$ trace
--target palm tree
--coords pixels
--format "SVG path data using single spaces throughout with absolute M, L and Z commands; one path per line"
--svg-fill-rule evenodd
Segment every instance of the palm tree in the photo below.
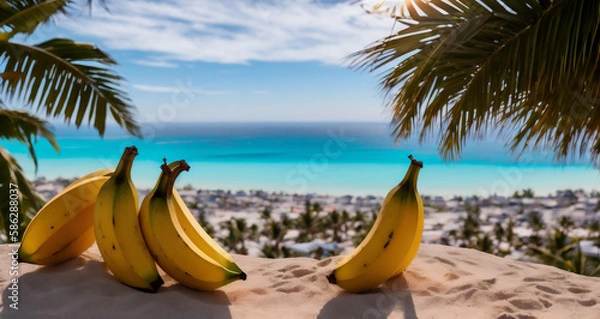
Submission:
M 57 152 L 59 148 L 48 122 L 41 118 L 27 111 L 11 108 L 8 104 L 24 105 L 33 113 L 61 119 L 66 123 L 79 127 L 85 123 L 93 126 L 101 136 L 105 133 L 106 120 L 109 115 L 130 134 L 140 136 L 142 132 L 132 116 L 134 108 L 126 93 L 121 88 L 122 78 L 110 68 L 117 64 L 109 55 L 93 45 L 60 38 L 55 38 L 34 45 L 15 41 L 31 34 L 40 26 L 52 20 L 56 15 L 67 14 L 75 0 L 7 0 L 0 3 L 0 59 L 2 63 L 0 91 L 0 139 L 17 141 L 25 144 L 36 168 L 37 162 L 34 144 L 38 137 L 44 137 Z M 20 229 L 26 226 L 31 216 L 39 209 L 43 202 L 39 195 L 34 191 L 17 160 L 5 149 L 0 146 L 0 194 L 9 194 L 8 187 L 18 187 L 20 195 L 18 215 Z M 8 233 L 9 196 L 0 196 L 0 223 L 4 234 Z M 18 231 L 19 236 L 24 232 Z
M 506 234 L 506 232 L 501 223 L 500 222 L 496 222 L 494 225 L 494 229 L 493 230 L 497 243 L 496 249 L 499 251 L 500 251 L 500 247 L 499 249 L 500 244 L 503 240 Z
M 565 234 L 569 234 L 569 233 L 574 226 L 575 226 L 574 222 L 570 216 L 561 216 L 559 219 L 558 223 L 561 229 L 561 231 L 565 233 Z
M 571 238 L 560 229 L 557 228 L 553 234 L 547 240 L 547 244 L 543 247 L 532 245 L 529 246 L 530 250 L 539 260 L 545 264 L 552 265 L 565 270 L 579 274 L 589 276 L 600 276 L 600 259 L 586 256 L 581 249 L 580 239 L 576 238 Z
M 490 254 L 494 252 L 493 242 L 489 235 L 487 234 L 482 235 L 484 236 L 478 236 L 476 242 L 476 246 L 474 247 L 478 250 L 483 252 L 490 253 Z
M 515 240 L 515 233 L 514 231 L 515 223 L 512 218 L 509 218 L 506 228 L 505 235 L 506 240 L 509 245 L 509 247 L 512 247 Z
M 588 237 L 591 238 L 591 239 L 600 237 L 600 221 L 598 220 L 593 220 L 588 226 L 589 233 Z
M 262 235 L 266 236 L 271 242 L 264 245 L 261 251 L 265 257 L 270 258 L 276 258 L 280 257 L 283 253 L 280 248 L 280 245 L 286 235 L 288 230 L 282 223 L 270 220 L 264 227 L 262 231 Z
M 529 243 L 538 246 L 542 246 L 542 239 L 540 235 L 540 232 L 545 229 L 546 226 L 540 213 L 536 211 L 529 212 L 529 225 L 533 232 L 529 239 Z
M 378 210 L 374 209 L 370 211 L 369 218 L 365 218 L 365 217 L 363 212 L 357 212 L 354 219 L 356 223 L 354 227 L 355 233 L 352 239 L 355 246 L 358 246 L 365 238 L 369 232 L 372 228 L 377 218 Z
M 404 139 L 416 134 L 423 140 L 432 135 L 438 137 L 440 153 L 448 160 L 459 156 L 464 145 L 468 139 L 492 134 L 505 141 L 512 152 L 520 152 L 528 148 L 548 150 L 554 153 L 556 158 L 563 160 L 570 154 L 584 155 L 589 152 L 593 161 L 600 157 L 600 48 L 598 38 L 600 26 L 600 1 L 594 0 L 405 0 L 401 6 L 394 8 L 377 5 L 371 12 L 392 15 L 398 28 L 389 35 L 350 56 L 354 68 L 383 71 L 381 86 L 388 97 L 388 104 L 393 110 L 394 133 L 398 139 Z
M 210 222 L 206 219 L 206 213 L 204 209 L 199 209 L 197 220 L 199 224 L 205 231 L 210 237 L 214 236 L 215 232 L 214 228 Z
M 342 242 L 342 228 L 343 224 L 342 220 L 341 215 L 337 210 L 334 210 L 324 218 L 322 222 L 322 227 L 326 230 L 332 230 L 332 240 L 335 242 Z
M 314 239 L 315 234 L 318 230 L 319 224 L 319 219 L 316 212 L 314 210 L 318 204 L 312 205 L 309 200 L 305 200 L 305 211 L 299 215 L 296 221 L 296 225 L 299 231 L 298 242 L 308 242 Z
M 242 218 L 232 218 L 228 221 L 220 223 L 221 229 L 226 229 L 227 233 L 226 237 L 220 238 L 224 245 L 231 251 L 241 254 L 247 254 L 247 249 L 245 245 L 246 233 L 248 228 L 246 220 Z

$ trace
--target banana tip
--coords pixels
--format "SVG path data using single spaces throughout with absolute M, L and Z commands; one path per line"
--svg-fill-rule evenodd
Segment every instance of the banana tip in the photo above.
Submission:
M 184 160 L 180 160 L 180 166 L 181 166 L 183 170 L 188 171 L 189 171 L 190 167 L 188 163 Z
M 334 284 L 338 283 L 337 282 L 335 275 L 335 274 L 333 271 L 331 274 L 326 277 L 329 283 Z
M 136 146 L 132 145 L 133 146 L 126 147 L 126 152 L 128 152 L 134 155 L 138 155 L 138 150 Z
M 414 155 L 410 155 L 407 157 L 411 160 L 411 164 L 419 166 L 421 168 L 423 168 L 423 162 L 419 161 L 416 160 L 413 156 Z
M 247 274 L 245 272 L 241 272 L 240 276 L 239 274 L 240 279 L 245 281 L 247 278 Z
M 158 278 L 150 283 L 151 288 L 150 292 L 156 292 L 164 283 L 164 282 L 161 277 L 158 277 Z

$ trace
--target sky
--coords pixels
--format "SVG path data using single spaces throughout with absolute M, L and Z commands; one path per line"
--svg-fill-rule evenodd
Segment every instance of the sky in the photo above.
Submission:
M 365 13 L 364 7 L 376 2 L 349 0 L 342 1 L 320 0 L 240 0 L 217 1 L 197 0 L 107 0 L 109 12 L 99 7 L 93 7 L 91 13 L 85 8 L 74 9 L 72 15 L 55 20 L 53 24 L 42 28 L 26 41 L 41 41 L 55 37 L 66 37 L 77 41 L 92 43 L 109 53 L 120 64 L 116 69 L 127 81 L 123 84 L 137 108 L 139 122 L 174 121 L 230 122 L 249 121 L 389 121 L 390 115 L 386 109 L 384 97 L 378 86 L 381 74 L 349 69 L 348 55 L 389 34 L 395 23 L 391 18 Z

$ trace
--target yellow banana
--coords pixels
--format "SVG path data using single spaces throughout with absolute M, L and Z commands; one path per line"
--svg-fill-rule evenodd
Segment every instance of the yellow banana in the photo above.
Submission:
M 107 181 L 114 170 L 106 168 L 87 175 L 70 184 L 62 191 L 44 205 L 31 221 L 25 230 L 19 251 L 19 261 L 45 265 L 57 264 L 79 256 L 93 244 L 95 239 L 93 235 L 93 221 L 94 207 L 97 195 L 103 184 Z
M 156 261 L 163 270 L 173 278 L 182 284 L 190 288 L 200 290 L 213 290 L 238 279 L 246 280 L 246 274 L 240 270 L 233 270 L 224 266 L 216 261 L 199 248 L 190 238 L 183 229 L 178 218 L 173 197 L 173 186 L 176 178 L 182 171 L 190 169 L 185 161 L 181 161 L 172 171 L 167 164 L 161 166 L 163 171 L 153 192 L 144 201 L 148 203 L 142 206 L 139 217 L 143 233 L 149 248 Z
M 178 193 L 176 189 L 173 189 L 173 203 L 178 222 L 185 233 L 189 238 L 192 243 L 207 255 L 225 268 L 237 273 L 242 272 L 229 253 L 222 248 L 215 240 L 211 238 L 195 219 L 186 204 Z M 154 188 L 144 199 L 141 205 L 140 214 L 140 222 L 142 223 L 148 219 L 148 205 L 151 197 L 159 186 L 158 181 Z M 171 170 L 180 165 L 180 160 L 169 164 L 168 166 Z M 159 180 L 163 177 L 164 173 L 162 171 Z
M 118 280 L 127 285 L 148 292 L 155 292 L 164 282 L 159 275 L 154 261 L 145 243 L 138 220 L 138 198 L 137 191 L 131 179 L 130 173 L 134 159 L 138 152 L 134 145 L 126 148 L 113 175 L 102 187 L 98 195 L 95 207 L 94 220 L 94 229 L 98 247 L 106 265 Z
M 379 214 L 372 228 L 366 237 L 356 249 L 337 264 L 334 270 L 327 278 L 330 283 L 336 284 L 350 292 L 361 292 L 375 288 L 388 279 L 404 271 L 414 258 L 419 248 L 423 229 L 424 215 L 423 205 L 417 190 L 417 182 L 419 172 L 423 165 L 410 156 L 411 164 L 402 182 L 390 191 L 383 203 Z

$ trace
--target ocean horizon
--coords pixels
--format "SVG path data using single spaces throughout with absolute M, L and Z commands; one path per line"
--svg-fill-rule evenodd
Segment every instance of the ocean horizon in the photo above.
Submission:
M 320 193 L 334 195 L 368 195 L 383 196 L 401 180 L 410 162 L 407 157 L 411 154 L 425 163 L 419 179 L 419 192 L 423 195 L 455 196 L 488 195 L 510 196 L 516 191 L 532 188 L 536 195 L 545 196 L 564 189 L 600 190 L 600 170 L 585 158 L 556 164 L 552 153 L 526 151 L 519 157 L 508 152 L 506 147 L 492 138 L 468 142 L 460 158 L 452 162 L 445 162 L 439 155 L 436 142 L 420 144 L 416 138 L 395 143 L 390 124 L 377 122 L 210 122 L 204 123 L 143 123 L 144 139 L 132 137 L 116 126 L 109 126 L 104 137 L 100 138 L 95 130 L 58 124 L 55 128 L 56 137 L 61 149 L 59 154 L 42 138 L 34 145 L 39 163 L 37 173 L 25 146 L 15 142 L 4 142 L 3 146 L 16 157 L 30 179 L 44 177 L 48 179 L 78 177 L 96 170 L 115 166 L 125 146 L 135 145 L 140 150 L 131 174 L 137 188 L 152 188 L 159 174 L 163 157 L 170 161 L 185 159 L 191 166 L 191 170 L 180 175 L 176 187 L 182 187 L 189 184 L 198 189 L 259 190 L 293 193 Z

